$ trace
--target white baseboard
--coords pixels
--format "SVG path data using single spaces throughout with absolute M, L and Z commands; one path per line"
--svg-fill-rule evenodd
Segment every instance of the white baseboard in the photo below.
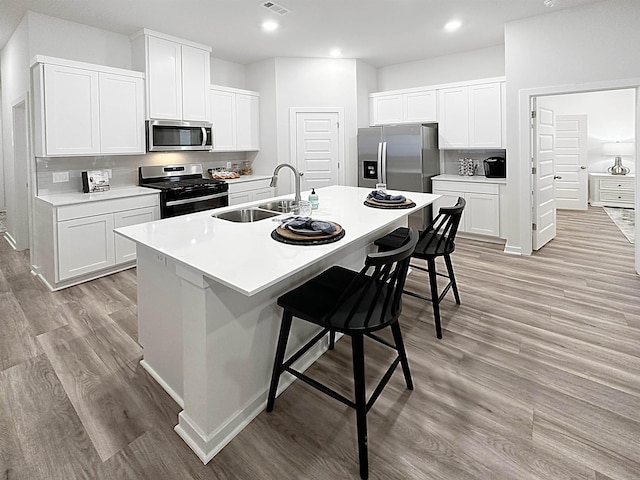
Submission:
M 180 407 L 184 409 L 184 401 L 182 397 L 162 379 L 152 367 L 143 359 L 140 362 L 140 364 L 145 370 L 170 396 Z

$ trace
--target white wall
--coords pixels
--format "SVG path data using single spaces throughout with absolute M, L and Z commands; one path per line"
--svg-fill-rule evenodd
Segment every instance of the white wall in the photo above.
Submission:
M 270 175 L 278 163 L 279 156 L 277 138 L 278 126 L 275 120 L 277 115 L 276 63 L 274 58 L 251 64 L 246 67 L 246 89 L 260 92 L 260 150 L 252 161 L 253 172 L 257 174 Z
M 505 201 L 505 230 L 508 251 L 527 253 L 531 251 L 530 218 L 531 205 L 529 164 L 528 151 L 527 119 L 528 107 L 520 103 L 520 90 L 538 91 L 550 87 L 566 88 L 565 92 L 582 91 L 584 85 L 602 85 L 606 82 L 640 78 L 640 51 L 637 47 L 640 42 L 640 3 L 636 0 L 610 0 L 578 8 L 562 10 L 520 21 L 510 23 L 505 26 L 505 46 L 507 122 L 507 162 L 508 182 Z
M 22 248 L 28 248 L 28 239 L 20 238 L 18 226 L 19 219 L 27 225 L 28 213 L 27 206 L 16 201 L 16 168 L 14 161 L 12 142 L 13 133 L 12 108 L 13 104 L 29 90 L 29 43 L 28 20 L 25 16 L 12 35 L 0 54 L 0 76 L 2 80 L 2 121 L 4 168 L 4 181 L 7 217 L 7 232 L 13 243 Z
M 377 80 L 377 73 L 375 68 L 368 64 L 362 61 L 356 61 L 357 101 L 357 108 L 358 112 L 357 123 L 357 127 L 367 127 L 370 125 L 369 98 L 369 94 L 378 91 Z
M 6 212 L 5 189 L 5 179 L 4 162 L 3 139 L 3 134 L 2 127 L 3 123 L 2 112 L 2 97 L 1 82 L 0 85 L 0 212 Z
M 346 154 L 345 161 L 347 165 L 346 180 L 347 184 L 355 184 L 357 176 L 356 153 L 357 120 L 358 114 L 356 90 L 356 60 L 340 59 L 275 58 L 247 66 L 247 88 L 259 91 L 261 95 L 261 150 L 253 162 L 256 173 L 271 174 L 278 163 L 292 163 L 290 148 L 290 108 L 325 107 L 342 107 L 345 113 L 345 125 L 340 126 L 345 131 Z M 292 192 L 292 175 L 283 175 L 278 185 L 280 194 Z
M 211 57 L 210 68 L 210 72 L 211 84 L 229 87 L 244 89 L 246 88 L 246 70 L 244 65 L 235 63 L 213 57 Z
M 556 115 L 575 115 L 582 114 L 587 115 L 587 143 L 588 153 L 587 164 L 589 172 L 606 172 L 607 168 L 613 165 L 613 156 L 606 156 L 603 152 L 603 143 L 619 141 L 634 142 L 635 134 L 635 106 L 636 98 L 634 89 L 622 89 L 609 91 L 547 96 L 539 98 L 539 105 L 552 109 Z M 623 164 L 635 173 L 635 162 L 630 158 L 624 157 Z
M 504 45 L 492 47 L 457 54 L 438 57 L 384 67 L 378 69 L 378 91 L 382 91 L 416 87 L 502 76 L 505 76 L 505 60 Z
M 132 65 L 131 60 L 131 46 L 128 36 L 49 16 L 33 12 L 27 12 L 29 25 L 29 52 L 31 56 L 39 54 L 118 68 L 130 69 Z

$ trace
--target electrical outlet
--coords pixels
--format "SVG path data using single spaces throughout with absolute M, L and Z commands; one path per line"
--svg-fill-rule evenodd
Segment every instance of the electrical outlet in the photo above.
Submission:
M 167 257 L 164 255 L 158 252 L 156 252 L 155 257 L 156 261 L 166 267 L 168 263 L 167 261 Z
M 230 162 L 226 162 L 226 167 L 227 171 L 231 171 L 230 170 L 232 167 L 232 163 Z
M 53 172 L 52 175 L 52 182 L 54 183 L 58 183 L 69 182 L 69 172 Z

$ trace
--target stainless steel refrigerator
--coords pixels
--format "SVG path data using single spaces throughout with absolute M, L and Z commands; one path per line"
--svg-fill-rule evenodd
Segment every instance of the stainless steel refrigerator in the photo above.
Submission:
M 358 129 L 358 185 L 362 187 L 375 188 L 376 183 L 386 183 L 388 189 L 405 191 L 431 193 L 431 178 L 440 174 L 440 161 L 437 124 L 412 124 L 362 128 Z M 410 217 L 410 225 L 423 229 L 431 219 L 431 206 Z

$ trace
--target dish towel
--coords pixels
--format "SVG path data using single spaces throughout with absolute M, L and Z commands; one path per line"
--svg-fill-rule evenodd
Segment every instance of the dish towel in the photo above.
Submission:
M 292 227 L 298 229 L 305 229 L 317 231 L 321 231 L 328 234 L 333 233 L 337 230 L 336 226 L 331 222 L 314 220 L 310 217 L 303 217 L 297 216 L 285 220 L 282 224 L 283 227 Z
M 379 191 L 375 190 L 370 193 L 366 198 L 382 201 L 390 201 L 394 202 L 401 203 L 406 201 L 406 197 L 402 195 L 397 195 L 393 196 L 389 194 L 383 193 Z

